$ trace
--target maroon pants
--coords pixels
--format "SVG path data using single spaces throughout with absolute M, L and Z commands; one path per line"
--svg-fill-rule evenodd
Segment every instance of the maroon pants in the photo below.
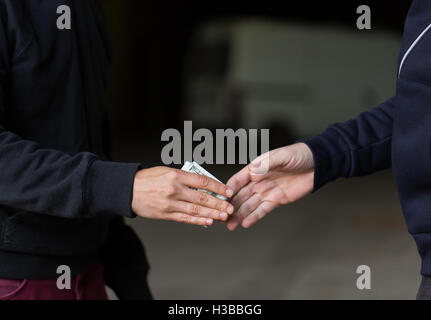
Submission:
M 0 300 L 107 300 L 107 296 L 103 276 L 103 267 L 99 264 L 95 264 L 82 273 L 72 277 L 71 282 L 71 289 L 67 289 L 61 290 L 57 288 L 57 279 L 47 280 L 12 280 L 0 279 Z

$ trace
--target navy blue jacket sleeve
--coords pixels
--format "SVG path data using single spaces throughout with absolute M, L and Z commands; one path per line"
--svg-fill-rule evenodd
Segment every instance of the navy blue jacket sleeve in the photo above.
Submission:
M 392 166 L 391 156 L 392 150 L 392 137 L 394 126 L 394 114 L 404 102 L 402 102 L 397 89 L 395 96 L 373 109 L 360 115 L 356 119 L 343 123 L 339 123 L 332 125 L 323 133 L 313 138 L 304 141 L 313 152 L 315 163 L 315 173 L 314 190 L 316 191 L 328 182 L 340 177 L 350 177 L 366 175 Z M 429 1 L 415 0 L 411 6 L 405 24 L 398 69 L 401 70 L 403 58 L 409 53 L 409 49 L 422 32 L 430 24 L 429 11 Z M 420 76 L 429 73 L 424 71 L 425 57 L 429 57 L 428 51 L 424 51 L 421 59 L 417 59 L 417 68 L 409 68 L 409 73 L 403 77 L 410 77 L 417 81 L 421 81 Z M 421 50 L 428 49 L 425 45 Z
M 396 95 L 379 106 L 367 112 L 363 113 L 356 118 L 345 123 L 337 123 L 330 126 L 323 133 L 303 142 L 309 146 L 313 153 L 315 165 L 315 169 L 314 192 L 327 183 L 339 177 L 349 177 L 366 175 L 377 171 L 391 167 L 391 150 L 394 108 L 396 101 Z
M 37 143 L 23 139 L 12 132 L 8 131 L 5 125 L 8 78 L 10 64 L 13 58 L 10 53 L 5 26 L 0 22 L 0 205 L 31 212 L 69 218 L 78 218 L 94 216 L 104 213 L 114 213 L 132 217 L 131 203 L 134 178 L 140 164 L 131 164 L 102 161 L 94 154 L 84 152 L 73 155 L 54 150 L 41 148 Z

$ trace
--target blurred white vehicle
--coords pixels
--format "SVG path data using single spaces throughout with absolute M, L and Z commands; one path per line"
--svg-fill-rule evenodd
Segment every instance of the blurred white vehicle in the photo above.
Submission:
M 353 23 L 351 27 L 332 25 L 313 25 L 281 22 L 277 23 L 260 20 L 240 20 L 233 22 L 212 22 L 201 28 L 192 41 L 187 59 L 185 118 L 193 120 L 201 127 L 225 128 L 229 124 L 247 128 L 267 128 L 274 124 L 285 126 L 297 136 L 304 137 L 318 133 L 328 125 L 334 122 L 347 120 L 377 105 L 394 94 L 399 50 L 401 40 L 398 35 L 390 32 L 358 31 Z

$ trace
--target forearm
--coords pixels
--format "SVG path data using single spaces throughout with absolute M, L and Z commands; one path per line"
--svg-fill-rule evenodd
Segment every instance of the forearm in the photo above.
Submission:
M 52 215 L 67 218 L 78 218 L 94 216 L 105 213 L 114 213 L 126 216 L 133 216 L 131 209 L 131 200 L 134 177 L 140 164 L 126 164 L 102 161 L 95 155 L 87 152 L 82 152 L 75 155 L 71 155 L 55 150 L 42 148 L 34 142 L 22 139 L 18 136 L 1 128 L 0 125 L 0 205 L 36 213 Z

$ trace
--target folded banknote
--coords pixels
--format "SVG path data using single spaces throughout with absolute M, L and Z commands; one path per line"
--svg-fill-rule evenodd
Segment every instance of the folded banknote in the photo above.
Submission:
M 222 182 L 219 180 L 207 171 L 201 166 L 197 163 L 195 162 L 191 162 L 187 161 L 184 165 L 181 170 L 197 174 L 206 176 L 210 178 L 219 182 Z M 198 190 L 200 191 L 208 193 L 212 195 L 213 196 L 225 201 L 227 200 L 227 198 L 223 196 L 217 194 L 206 190 Z

